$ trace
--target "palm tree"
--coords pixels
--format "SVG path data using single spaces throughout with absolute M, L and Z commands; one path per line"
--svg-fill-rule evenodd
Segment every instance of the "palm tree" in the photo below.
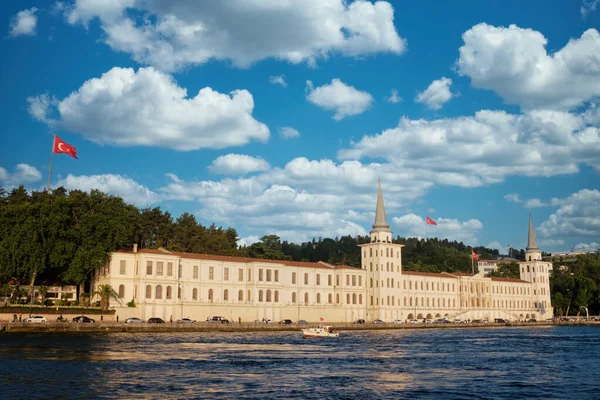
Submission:
M 107 311 L 109 307 L 109 303 L 111 298 L 117 300 L 119 299 L 118 295 L 114 290 L 110 284 L 103 285 L 98 285 L 97 290 L 92 294 L 100 296 L 100 303 L 101 309 Z
M 41 296 L 41 301 L 42 305 L 44 304 L 46 295 L 49 289 L 47 286 L 43 285 L 42 285 L 38 288 L 38 292 Z

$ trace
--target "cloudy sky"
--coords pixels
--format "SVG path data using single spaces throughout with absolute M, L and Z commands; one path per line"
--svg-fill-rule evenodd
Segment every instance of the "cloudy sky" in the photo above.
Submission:
M 378 176 L 382 183 L 389 222 L 395 235 L 424 236 L 426 215 L 438 222 L 427 234 L 501 249 L 525 247 L 528 210 L 532 212 L 542 250 L 597 249 L 600 242 L 600 0 L 460 1 L 447 5 L 442 2 L 309 0 L 299 1 L 239 0 L 204 2 L 193 0 L 85 0 L 54 2 L 21 0 L 1 3 L 0 20 L 4 25 L 0 65 L 2 133 L 0 137 L 0 184 L 7 189 L 23 183 L 29 190 L 45 187 L 53 132 L 77 149 L 79 160 L 56 154 L 51 186 L 87 190 L 95 188 L 121 196 L 140 207 L 159 206 L 177 216 L 185 211 L 194 213 L 202 223 L 235 227 L 246 244 L 272 232 L 294 243 L 319 237 L 366 234 L 373 222 Z

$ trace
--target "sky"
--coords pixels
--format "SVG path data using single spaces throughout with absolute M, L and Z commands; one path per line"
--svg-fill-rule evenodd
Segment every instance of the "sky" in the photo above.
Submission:
M 19 1 L 4 1 L 0 6 L 1 86 L 0 185 L 8 190 L 22 184 L 30 190 L 43 190 L 47 182 L 53 133 L 77 149 L 78 159 L 55 153 L 50 185 L 89 191 L 94 188 L 119 196 L 141 208 L 159 206 L 176 217 L 185 212 L 193 213 L 201 224 L 236 228 L 242 244 L 250 244 L 271 233 L 293 243 L 319 238 L 369 234 L 374 218 L 378 178 L 383 191 L 388 221 L 394 235 L 444 238 L 506 251 L 507 247 L 526 248 L 529 210 L 542 251 L 597 250 L 600 243 L 600 0 L 404 1 L 281 0 L 227 0 L 218 2 L 138 0 Z M 425 217 L 433 218 L 438 225 L 425 227 Z

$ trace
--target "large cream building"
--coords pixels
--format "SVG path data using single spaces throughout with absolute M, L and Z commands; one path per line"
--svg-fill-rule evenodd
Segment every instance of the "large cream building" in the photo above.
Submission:
M 369 321 L 379 319 L 387 321 L 443 317 L 450 319 L 486 319 L 503 318 L 513 320 L 529 318 L 545 319 L 553 316 L 550 300 L 549 281 L 550 263 L 542 261 L 530 217 L 526 261 L 520 263 L 520 279 L 485 277 L 481 274 L 411 272 L 402 270 L 402 245 L 392 243 L 392 233 L 387 222 L 382 193 L 379 185 L 375 219 L 369 243 L 361 245 L 361 267 L 336 266 L 321 262 L 316 263 L 258 259 L 175 252 L 159 249 L 130 250 L 114 252 L 107 264 L 95 273 L 93 285 L 109 284 L 119 293 L 120 302 L 110 304 L 120 318 L 137 317 L 144 319 L 159 317 L 166 320 L 184 317 L 200 320 L 217 315 L 236 321 L 240 318 L 245 322 L 266 318 L 275 321 L 282 319 L 337 322 L 350 322 L 360 318 Z M 126 305 L 133 299 L 136 307 Z

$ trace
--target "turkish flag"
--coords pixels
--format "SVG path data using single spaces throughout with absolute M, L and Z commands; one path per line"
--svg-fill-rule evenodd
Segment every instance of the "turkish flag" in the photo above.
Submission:
M 324 321 L 324 318 L 322 317 L 321 316 L 320 321 Z
M 55 136 L 54 140 L 54 144 L 53 153 L 64 153 L 76 159 L 77 159 L 76 148 L 73 146 L 68 144 L 62 140 L 57 136 Z
M 479 260 L 479 256 L 475 253 L 474 254 L 474 250 L 472 250 L 472 258 L 477 261 Z
M 426 224 L 433 225 L 437 225 L 436 221 L 435 221 L 432 219 L 428 217 L 426 217 Z

